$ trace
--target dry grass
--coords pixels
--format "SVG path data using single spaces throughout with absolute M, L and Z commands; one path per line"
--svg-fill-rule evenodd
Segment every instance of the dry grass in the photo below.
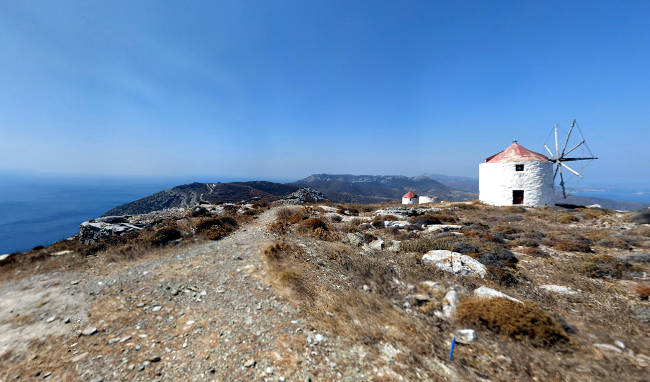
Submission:
M 560 216 L 559 216 L 557 220 L 560 223 L 564 224 L 568 224 L 576 222 L 579 222 L 580 220 L 579 218 L 573 215 L 569 214 L 564 214 Z
M 569 338 L 562 326 L 551 316 L 535 304 L 528 302 L 521 304 L 507 299 L 499 298 L 487 299 L 469 298 L 462 301 L 457 308 L 457 320 L 468 325 L 484 327 L 494 332 L 516 340 L 530 340 L 534 346 L 550 346 L 568 342 Z

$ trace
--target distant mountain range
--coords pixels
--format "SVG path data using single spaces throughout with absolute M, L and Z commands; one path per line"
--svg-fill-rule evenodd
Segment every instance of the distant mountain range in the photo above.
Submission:
M 430 174 L 413 177 L 397 175 L 384 176 L 380 175 L 349 175 L 316 174 L 288 184 L 260 181 L 220 183 L 193 183 L 174 187 L 116 207 L 106 212 L 102 216 L 138 214 L 174 207 L 188 207 L 202 202 L 208 203 L 234 202 L 265 199 L 277 199 L 293 192 L 302 187 L 308 187 L 321 191 L 330 201 L 354 203 L 373 203 L 399 200 L 404 193 L 411 190 L 420 195 L 425 195 L 451 201 L 478 199 L 478 180 L 474 178 Z M 569 196 L 565 203 L 582 205 L 599 204 L 605 208 L 633 210 L 647 208 L 647 204 L 635 202 L 623 202 L 590 197 Z

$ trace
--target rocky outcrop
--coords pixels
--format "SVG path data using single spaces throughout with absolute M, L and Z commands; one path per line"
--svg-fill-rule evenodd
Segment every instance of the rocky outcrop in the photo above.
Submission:
M 300 204 L 320 202 L 327 201 L 327 199 L 320 191 L 307 187 L 301 188 L 277 201 L 281 203 L 292 204 Z
M 473 258 L 459 253 L 446 250 L 432 250 L 423 255 L 422 260 L 423 264 L 429 264 L 434 265 L 447 272 L 459 275 L 478 276 L 482 278 L 486 275 L 487 271 L 485 266 Z
M 81 223 L 79 231 L 79 239 L 82 244 L 93 244 L 104 241 L 109 241 L 117 236 L 121 236 L 133 231 L 145 229 L 161 222 L 167 219 L 177 219 L 187 215 L 187 209 L 175 208 L 167 210 L 159 211 L 146 214 L 137 215 L 109 216 L 89 220 Z

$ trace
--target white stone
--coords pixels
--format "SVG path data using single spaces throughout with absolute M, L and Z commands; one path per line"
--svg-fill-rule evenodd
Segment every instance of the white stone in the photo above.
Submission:
M 489 299 L 492 298 L 505 298 L 510 300 L 516 302 L 523 304 L 523 302 L 510 296 L 506 294 L 488 287 L 483 286 L 474 290 L 474 294 L 476 297 Z
M 61 251 L 55 252 L 50 255 L 54 256 L 58 256 L 65 255 L 73 253 L 73 251 L 71 250 L 63 250 Z
M 529 161 L 527 162 L 503 162 L 489 163 L 485 162 L 479 164 L 479 199 L 485 203 L 498 206 L 506 206 L 513 205 L 513 190 L 524 190 L 523 206 L 539 206 L 552 204 L 554 199 L 553 176 L 553 162 L 547 161 Z M 524 171 L 515 170 L 515 164 L 524 164 Z
M 384 221 L 384 226 L 387 227 L 403 228 L 410 225 L 411 224 L 407 221 Z
M 347 237 L 349 242 L 353 245 L 356 246 L 361 246 L 363 243 L 364 237 L 362 234 L 355 232 L 351 232 L 353 233 L 347 233 Z
M 595 347 L 602 351 L 609 352 L 622 353 L 622 351 L 619 347 L 609 344 L 594 344 L 594 348 Z
M 465 344 L 468 344 L 473 342 L 477 340 L 478 336 L 475 330 L 471 329 L 459 329 L 455 331 L 455 335 L 457 342 Z
M 457 304 L 459 302 L 459 298 L 458 293 L 455 289 L 451 288 L 446 294 L 442 301 L 443 306 L 442 311 L 442 318 L 447 319 L 451 319 L 455 316 Z
M 578 293 L 579 292 L 569 287 L 557 285 L 548 284 L 546 285 L 541 285 L 540 288 L 550 292 L 567 295 L 573 295 Z
M 384 249 L 384 245 L 385 245 L 384 241 L 382 239 L 378 239 L 373 241 L 368 244 L 369 248 L 376 250 L 380 250 Z
M 446 250 L 432 250 L 423 255 L 422 260 L 423 264 L 432 264 L 443 270 L 454 274 L 469 275 L 477 275 L 483 278 L 487 273 L 485 266 L 473 258 L 459 253 Z
M 463 227 L 459 225 L 438 224 L 433 224 L 435 225 L 429 225 L 425 226 L 426 233 L 427 232 L 433 232 L 442 231 L 446 232 L 449 231 L 458 230 Z

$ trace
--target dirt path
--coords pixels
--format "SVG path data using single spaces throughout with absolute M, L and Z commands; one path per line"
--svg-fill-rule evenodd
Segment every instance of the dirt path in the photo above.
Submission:
M 197 380 L 329 380 L 334 379 L 361 380 L 368 379 L 357 365 L 363 361 L 363 351 L 320 332 L 306 321 L 294 307 L 274 292 L 265 280 L 260 253 L 274 238 L 264 228 L 275 217 L 275 208 L 263 213 L 253 222 L 220 241 L 206 243 L 157 259 L 117 270 L 110 276 L 96 277 L 86 273 L 50 273 L 0 285 L 0 381 L 17 377 L 46 376 L 54 380 Z

